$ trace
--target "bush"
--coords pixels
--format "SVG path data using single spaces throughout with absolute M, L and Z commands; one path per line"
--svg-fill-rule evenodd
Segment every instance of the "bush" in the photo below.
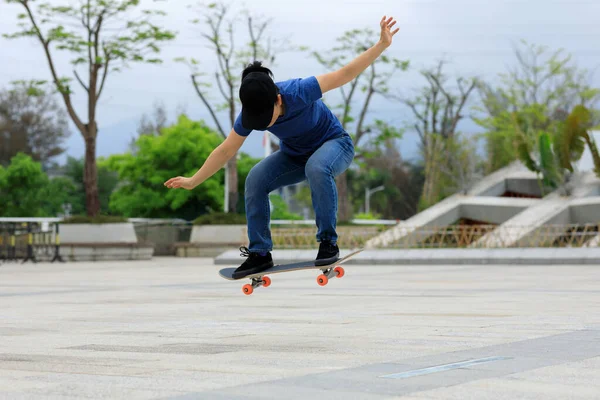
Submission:
M 98 224 L 121 223 L 125 223 L 129 221 L 126 217 L 118 216 L 112 216 L 100 215 L 95 217 L 91 217 L 83 215 L 78 215 L 65 218 L 61 223 L 64 224 Z
M 271 220 L 303 220 L 303 217 L 297 214 L 290 212 L 287 205 L 283 199 L 278 195 L 271 195 L 270 199 L 273 206 L 273 210 L 271 214 Z
M 194 220 L 194 225 L 246 225 L 246 218 L 244 214 L 228 213 L 218 212 L 220 213 L 211 213 L 203 215 Z
M 380 214 L 368 213 L 359 213 L 354 216 L 354 219 L 365 220 L 374 220 L 382 218 Z

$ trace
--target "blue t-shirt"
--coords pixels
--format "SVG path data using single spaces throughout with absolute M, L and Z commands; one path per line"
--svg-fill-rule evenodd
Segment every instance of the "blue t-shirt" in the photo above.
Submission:
M 285 114 L 277 119 L 275 124 L 267 129 L 280 139 L 280 148 L 284 153 L 294 156 L 304 156 L 312 154 L 326 141 L 344 133 L 342 126 L 338 119 L 321 100 L 322 94 L 317 78 L 313 76 L 305 79 L 293 79 L 276 83 L 280 91 L 284 105 Z M 234 131 L 241 136 L 247 136 L 253 131 L 242 127 L 241 112 L 234 123 Z

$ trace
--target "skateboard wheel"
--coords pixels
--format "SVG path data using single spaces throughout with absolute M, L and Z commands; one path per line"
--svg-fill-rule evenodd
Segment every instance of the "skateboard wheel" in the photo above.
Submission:
M 253 293 L 253 289 L 252 285 L 248 284 L 245 284 L 242 289 L 244 294 L 249 295 Z
M 343 268 L 338 266 L 334 270 L 337 274 L 337 278 L 342 278 L 344 276 L 345 272 Z
M 317 283 L 321 286 L 323 286 L 327 285 L 328 281 L 328 280 L 327 276 L 323 275 L 319 275 L 317 279 Z
M 266 287 L 270 286 L 271 284 L 271 279 L 269 277 L 265 276 L 263 277 L 262 278 L 263 282 L 263 286 Z

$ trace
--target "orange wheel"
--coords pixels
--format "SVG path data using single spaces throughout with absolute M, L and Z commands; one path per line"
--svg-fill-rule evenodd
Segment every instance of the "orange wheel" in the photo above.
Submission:
M 271 279 L 269 277 L 265 276 L 263 276 L 262 279 L 264 283 L 263 284 L 264 287 L 267 287 L 271 285 Z
M 252 285 L 248 284 L 245 284 L 242 289 L 244 294 L 249 295 L 253 293 L 253 289 Z
M 328 280 L 327 276 L 324 275 L 320 275 L 317 279 L 317 283 L 321 286 L 323 286 L 327 285 L 328 281 Z
M 344 276 L 345 272 L 343 268 L 338 266 L 334 270 L 337 274 L 337 278 L 342 278 Z

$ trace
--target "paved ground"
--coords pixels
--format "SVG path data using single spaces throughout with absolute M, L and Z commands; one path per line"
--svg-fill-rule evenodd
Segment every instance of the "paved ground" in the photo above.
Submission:
M 221 399 L 531 399 L 600 399 L 600 266 L 346 266 L 346 277 L 319 288 L 312 270 L 272 276 L 272 287 L 258 289 L 251 297 L 241 294 L 242 283 L 222 280 L 211 260 L 162 258 L 147 262 L 137 262 L 0 265 L 0 398 Z

